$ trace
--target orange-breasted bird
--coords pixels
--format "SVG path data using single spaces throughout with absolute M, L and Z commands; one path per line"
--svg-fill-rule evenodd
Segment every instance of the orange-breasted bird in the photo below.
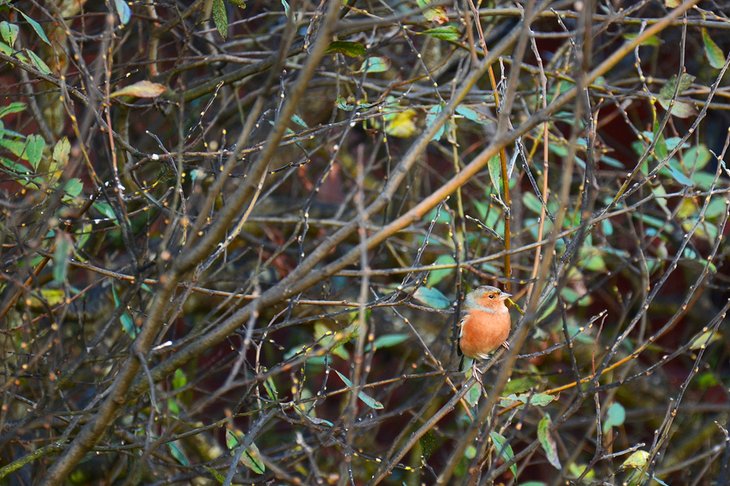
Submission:
M 462 353 L 468 357 L 475 359 L 486 359 L 488 355 L 501 346 L 508 348 L 507 340 L 509 335 L 511 324 L 510 313 L 504 301 L 512 295 L 492 286 L 481 286 L 467 294 L 464 303 L 464 314 L 460 322 L 460 338 L 459 343 Z

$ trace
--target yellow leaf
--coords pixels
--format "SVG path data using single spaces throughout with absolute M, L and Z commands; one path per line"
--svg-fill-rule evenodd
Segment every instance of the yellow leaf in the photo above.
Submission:
M 45 288 L 41 290 L 41 297 L 43 301 L 32 294 L 25 303 L 32 309 L 45 309 L 45 304 L 52 306 L 58 305 L 64 302 L 66 297 L 65 293 L 63 289 Z
M 677 216 L 682 219 L 685 219 L 695 214 L 698 210 L 698 206 L 692 198 L 684 198 L 680 204 L 679 208 L 677 212 Z
M 444 6 L 436 6 L 432 7 L 428 6 L 432 3 L 432 0 L 416 0 L 419 7 L 424 9 L 423 14 L 426 19 L 430 21 L 441 25 L 449 21 L 448 15 Z
M 397 114 L 386 124 L 386 133 L 394 137 L 403 138 L 408 138 L 414 135 L 417 129 L 414 120 L 417 114 L 414 109 L 408 109 Z
M 695 350 L 704 348 L 708 346 L 711 342 L 717 341 L 721 339 L 721 335 L 717 332 L 711 331 L 705 331 L 694 338 L 690 345 L 690 349 Z
M 155 83 L 145 80 L 143 80 L 116 91 L 110 95 L 110 97 L 129 96 L 140 98 L 153 98 L 158 96 L 165 92 L 167 88 L 163 84 Z

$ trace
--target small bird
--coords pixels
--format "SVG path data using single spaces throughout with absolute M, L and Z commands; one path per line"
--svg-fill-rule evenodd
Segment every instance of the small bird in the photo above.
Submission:
M 463 354 L 472 359 L 486 359 L 488 355 L 501 346 L 509 348 L 507 341 L 510 332 L 511 322 L 509 311 L 504 301 L 512 295 L 492 286 L 481 286 L 467 294 L 464 303 L 464 314 L 460 322 L 459 346 Z

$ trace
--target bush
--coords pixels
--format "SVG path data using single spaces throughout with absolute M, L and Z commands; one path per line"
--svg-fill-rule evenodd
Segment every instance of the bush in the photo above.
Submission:
M 699 2 L 642 2 L 615 12 L 608 2 L 492 2 L 477 9 L 475 2 L 275 2 L 227 0 L 182 3 L 69 1 L 40 3 L 19 1 L 0 4 L 0 146 L 3 278 L 0 282 L 3 388 L 0 476 L 10 483 L 227 483 L 355 484 L 621 482 L 629 484 L 727 481 L 728 343 L 725 321 L 728 308 L 728 197 L 726 84 L 728 11 L 693 8 Z M 457 355 L 458 320 L 463 294 L 484 283 L 512 292 L 510 349 L 498 350 L 475 374 Z

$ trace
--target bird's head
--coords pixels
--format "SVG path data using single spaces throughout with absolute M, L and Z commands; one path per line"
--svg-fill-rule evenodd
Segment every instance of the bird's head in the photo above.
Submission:
M 504 301 L 512 295 L 492 286 L 481 286 L 467 294 L 465 301 L 465 308 L 474 308 L 501 309 L 505 307 Z

